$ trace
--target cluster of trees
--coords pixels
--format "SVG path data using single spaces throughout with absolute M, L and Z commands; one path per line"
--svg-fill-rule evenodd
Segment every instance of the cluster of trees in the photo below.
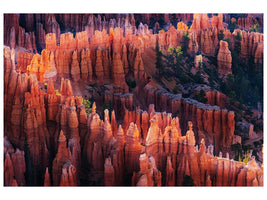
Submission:
M 193 58 L 192 58 L 187 54 L 188 44 L 190 39 L 189 38 L 188 32 L 184 32 L 182 39 L 181 46 L 173 47 L 172 46 L 168 48 L 167 53 L 165 56 L 162 52 L 162 51 L 159 46 L 158 40 L 157 39 L 155 51 L 156 49 L 156 61 L 157 77 L 160 81 L 161 77 L 169 78 L 167 77 L 173 76 L 177 77 L 180 81 L 184 83 L 188 83 L 190 81 L 199 80 L 201 79 L 198 73 L 195 78 L 190 72 L 190 70 L 193 65 Z
M 207 104 L 208 99 L 207 99 L 205 91 L 202 89 L 201 88 L 200 92 L 193 97 L 194 99 L 205 104 L 206 102 Z
M 259 32 L 260 27 L 258 23 L 255 24 L 250 27 L 250 31 L 253 32 Z
M 259 156 L 257 154 L 257 150 L 255 149 L 250 145 L 242 145 L 238 143 L 231 145 L 231 151 L 235 153 L 234 161 L 235 160 L 241 162 L 245 162 L 246 164 L 249 160 L 249 154 L 252 149 L 252 156 L 255 156 L 256 160 L 259 160 Z
M 194 62 L 190 63 L 192 59 L 186 52 L 187 52 L 189 37 L 187 32 L 184 33 L 181 46 L 171 47 L 167 50 L 167 54 L 163 55 L 158 42 L 156 44 L 156 60 L 157 76 L 160 81 L 162 76 L 167 79 L 172 76 L 178 78 L 180 82 L 184 83 L 193 82 L 203 84 L 204 82 L 201 74 L 204 73 L 208 74 L 210 84 L 213 88 L 214 83 L 218 83 L 222 92 L 229 96 L 231 103 L 237 101 L 243 104 L 256 107 L 259 101 L 262 103 L 263 97 L 263 81 L 262 70 L 254 70 L 257 68 L 254 63 L 252 57 L 247 60 L 240 59 L 242 35 L 238 31 L 234 42 L 233 49 L 231 46 L 230 39 L 225 37 L 223 29 L 218 33 L 218 39 L 221 40 L 227 41 L 232 55 L 232 73 L 228 74 L 224 82 L 220 78 L 219 80 L 216 70 L 210 69 L 204 66 L 194 75 L 189 72 Z M 204 96 L 195 96 L 195 99 L 205 102 Z M 213 65 L 217 66 L 217 60 L 215 56 L 214 61 L 210 57 Z
M 126 77 L 126 82 L 129 88 L 129 92 L 133 92 L 132 91 L 136 86 L 136 81 L 133 79 L 128 79 L 130 78 L 127 79 Z
M 86 99 L 82 99 L 84 100 L 82 102 L 85 107 L 85 112 L 88 114 L 90 114 L 92 110 L 91 105 L 91 104 L 90 100 Z
M 243 61 L 240 57 L 242 36 L 240 32 L 238 32 L 235 39 L 234 49 L 231 49 L 232 59 L 232 74 L 227 74 L 226 81 L 221 84 L 221 89 L 226 95 L 230 97 L 231 104 L 235 101 L 246 104 L 252 106 L 257 106 L 258 101 L 262 101 L 263 97 L 263 84 L 262 75 L 260 71 L 255 70 L 255 65 L 252 57 L 248 59 L 248 62 Z

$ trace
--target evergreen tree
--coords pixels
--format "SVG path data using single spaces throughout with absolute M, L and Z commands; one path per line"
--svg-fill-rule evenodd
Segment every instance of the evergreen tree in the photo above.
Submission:
M 199 93 L 200 94 L 195 95 L 194 98 L 195 99 L 200 102 L 205 103 L 207 103 L 208 99 L 207 99 L 205 91 L 202 89 L 201 89 Z
M 164 67 L 162 56 L 162 52 L 159 47 L 158 39 L 157 38 L 156 45 L 156 49 L 155 47 L 156 53 L 156 67 L 158 71 L 158 76 L 159 78 L 163 75 L 165 66 Z
M 237 32 L 237 34 L 235 38 L 235 45 L 234 49 L 236 52 L 238 56 L 239 56 L 239 55 L 241 51 L 241 44 L 242 36 L 240 32 Z
M 225 35 L 224 36 L 224 31 L 222 30 L 220 30 L 220 32 L 218 36 L 218 39 L 219 41 L 224 39 Z
M 194 184 L 193 180 L 191 176 L 185 175 L 183 181 L 182 186 L 194 186 Z
M 88 114 L 90 114 L 92 109 L 91 108 L 91 102 L 89 100 L 83 99 L 83 104 L 85 107 L 85 112 Z
M 187 52 L 189 41 L 190 40 L 188 32 L 184 32 L 182 39 L 182 49 L 181 49 L 184 55 L 187 53 Z

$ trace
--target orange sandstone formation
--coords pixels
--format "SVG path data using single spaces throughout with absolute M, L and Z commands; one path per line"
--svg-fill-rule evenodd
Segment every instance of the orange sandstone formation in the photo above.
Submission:
M 218 72 L 221 76 L 225 76 L 229 73 L 231 73 L 232 60 L 231 53 L 228 47 L 228 43 L 225 41 L 220 41 L 220 47 L 217 58 L 218 62 Z

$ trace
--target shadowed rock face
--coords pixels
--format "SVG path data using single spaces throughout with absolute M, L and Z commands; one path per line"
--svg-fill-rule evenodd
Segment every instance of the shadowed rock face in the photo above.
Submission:
M 109 186 L 131 185 L 136 186 L 180 186 L 184 184 L 187 176 L 192 177 L 194 186 L 263 186 L 263 165 L 259 166 L 253 157 L 247 164 L 230 160 L 228 152 L 233 141 L 235 127 L 234 112 L 223 109 L 227 98 L 217 91 L 206 92 L 209 105 L 159 89 L 153 84 L 147 82 L 147 75 L 142 56 L 147 48 L 155 48 L 157 38 L 163 52 L 172 46 L 181 45 L 183 34 L 188 31 L 190 40 L 187 52 L 193 55 L 200 49 L 203 55 L 215 57 L 217 50 L 218 72 L 223 76 L 231 71 L 231 53 L 227 42 L 218 41 L 218 32 L 223 28 L 222 15 L 213 16 L 210 23 L 207 14 L 186 15 L 176 16 L 193 22 L 190 29 L 184 24 L 169 27 L 168 31 L 154 34 L 142 23 L 136 28 L 134 15 L 106 21 L 92 15 L 44 14 L 26 14 L 21 17 L 27 21 L 25 27 L 19 21 L 18 14 L 6 14 L 4 24 L 4 43 L 10 47 L 4 47 L 4 158 L 4 186 L 42 185 L 47 186 L 104 185 Z M 84 82 L 88 84 L 98 83 L 100 87 L 113 87 L 100 95 L 100 99 L 106 102 L 111 102 L 114 110 L 104 110 L 103 120 L 96 111 L 96 105 L 101 106 L 98 100 L 92 105 L 92 112 L 87 115 L 82 96 L 75 96 L 75 86 Z M 233 34 L 225 30 L 225 35 L 233 40 L 238 31 L 242 32 L 241 57 L 254 56 L 254 63 L 263 63 L 263 34 L 236 30 Z M 125 77 L 135 78 L 138 85 L 131 94 Z M 141 94 L 144 98 L 143 108 L 136 107 L 136 94 Z M 59 21 L 66 29 L 66 33 L 60 33 Z M 145 21 L 149 20 L 149 14 L 138 16 Z M 170 14 L 165 14 L 164 21 L 170 21 Z M 47 88 L 42 87 L 44 82 L 48 82 Z M 178 111 L 178 117 L 171 116 Z M 28 51 L 20 51 L 21 47 Z M 75 34 L 68 32 L 75 30 Z M 240 21 L 240 24 L 248 23 Z M 217 156 L 213 155 L 214 150 Z

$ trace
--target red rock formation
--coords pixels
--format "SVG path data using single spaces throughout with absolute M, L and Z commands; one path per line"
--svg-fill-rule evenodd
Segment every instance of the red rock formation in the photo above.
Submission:
M 12 162 L 10 158 L 10 155 L 8 153 L 5 155 L 4 170 L 4 185 L 7 186 L 12 186 L 12 184 L 14 176 L 14 170 Z
M 69 162 L 67 162 L 63 165 L 62 170 L 62 172 L 60 180 L 60 185 L 58 186 L 77 186 L 77 182 L 76 171 L 75 167 Z
M 142 110 L 138 107 L 133 111 L 134 99 L 133 94 L 126 93 L 125 76 L 133 74 L 138 84 L 146 79 L 142 55 L 146 48 L 154 48 L 157 36 L 163 50 L 172 45 L 181 45 L 181 39 L 184 31 L 171 28 L 166 33 L 160 32 L 159 36 L 152 35 L 147 26 L 141 23 L 137 31 L 129 22 L 129 18 L 108 24 L 99 17 L 86 17 L 66 15 L 40 14 L 35 19 L 38 24 L 38 45 L 43 45 L 45 40 L 46 49 L 40 54 L 34 55 L 30 63 L 26 53 L 18 53 L 18 68 L 24 69 L 27 65 L 29 75 L 15 71 L 15 51 L 4 46 L 4 77 L 5 155 L 5 185 L 26 185 L 25 178 L 26 164 L 32 167 L 31 174 L 27 173 L 28 184 L 39 185 L 51 185 L 48 169 L 52 169 L 51 175 L 53 185 L 70 186 L 80 185 L 80 178 L 94 185 L 120 185 L 129 184 L 132 177 L 132 185 L 151 186 L 165 184 L 169 186 L 182 185 L 185 174 L 191 176 L 195 185 L 201 186 L 206 185 L 210 186 L 245 185 L 252 186 L 263 185 L 263 165 L 261 169 L 252 159 L 247 165 L 229 159 L 229 155 L 213 157 L 213 145 L 217 156 L 221 150 L 225 155 L 233 141 L 235 128 L 234 113 L 211 106 L 160 90 L 149 84 L 140 89 L 144 94 L 144 107 L 149 106 L 148 112 Z M 101 98 L 115 106 L 110 120 L 108 110 L 104 111 L 104 121 L 96 112 L 96 107 L 93 103 L 92 113 L 88 116 L 82 103 L 82 97 L 74 97 L 70 80 L 61 78 L 60 94 L 56 94 L 53 79 L 56 74 L 60 77 L 70 77 L 77 81 L 81 78 L 87 82 L 97 80 L 100 85 L 113 82 L 115 87 L 104 85 L 105 93 Z M 205 55 L 215 55 L 217 42 L 218 30 L 221 25 L 221 16 L 212 18 L 212 27 L 211 29 L 206 15 L 196 16 L 190 32 L 189 52 L 198 52 L 198 43 Z M 247 55 L 254 56 L 255 63 L 262 63 L 263 35 L 242 33 L 241 57 Z M 10 26 L 8 43 L 13 47 L 22 46 L 32 51 L 36 49 L 33 33 L 26 33 L 20 26 Z M 56 19 L 61 19 L 69 25 L 65 30 L 73 28 L 79 30 L 88 22 L 90 26 L 90 31 L 77 33 L 75 39 L 71 33 L 60 35 L 60 46 L 57 46 L 59 36 Z M 225 97 L 220 93 L 207 91 L 208 102 L 213 105 L 224 107 Z M 124 116 L 123 125 L 118 127 L 114 111 L 119 116 Z M 195 127 L 195 136 L 190 123 L 185 136 L 180 133 L 185 133 L 187 120 L 191 120 Z M 29 21 L 25 31 L 32 31 L 32 15 L 28 15 Z M 37 81 L 48 81 L 47 89 L 39 89 L 43 85 Z M 40 23 L 44 24 L 45 31 L 54 32 L 44 37 L 44 30 Z M 172 118 L 170 113 L 174 113 L 179 110 L 179 117 Z M 50 166 L 48 155 L 55 159 Z M 101 30 L 92 35 L 91 28 Z M 229 37 L 233 41 L 235 35 L 230 33 Z M 166 172 L 166 176 L 162 179 L 161 172 Z M 206 150 L 205 142 L 210 146 Z M 200 143 L 200 149 L 194 146 Z M 108 35 L 108 27 L 112 27 Z M 146 151 L 146 155 L 139 155 Z M 19 166 L 18 171 L 13 168 Z M 135 22 L 132 16 L 131 23 Z M 44 23 L 44 17 L 48 22 Z
M 262 64 L 263 62 L 263 44 L 264 43 L 261 42 L 257 43 L 257 45 L 254 56 L 254 63 L 258 63 Z
M 232 60 L 231 53 L 228 47 L 228 43 L 226 41 L 222 41 L 221 39 L 220 43 L 220 47 L 217 58 L 218 62 L 218 72 L 221 76 L 225 76 L 229 73 L 231 73 Z
M 138 159 L 140 154 L 143 147 L 140 145 L 139 140 L 139 132 L 137 126 L 137 125 L 132 122 L 129 127 L 126 134 L 125 154 L 125 164 L 126 174 L 130 174 L 134 172 L 139 170 L 139 166 Z
M 123 67 L 124 69 L 125 74 L 127 74 L 129 70 L 129 66 L 127 56 L 127 48 L 125 44 L 124 44 L 122 48 L 123 49 L 121 58 Z
M 211 56 L 215 55 L 216 49 L 218 45 L 218 39 L 217 34 L 218 36 L 217 29 L 212 28 L 214 29 L 202 30 L 201 32 L 201 36 L 200 40 L 201 48 L 202 52 L 204 55 Z
M 208 15 L 206 14 L 194 14 L 194 18 L 192 24 L 190 28 L 190 30 L 198 31 L 203 29 L 210 28 L 210 24 L 209 22 Z
M 115 182 L 115 176 L 114 169 L 111 163 L 111 159 L 110 158 L 106 158 L 104 167 L 105 175 L 105 186 L 114 186 Z
M 172 167 L 171 158 L 169 157 L 167 157 L 166 173 L 166 186 L 175 186 L 175 172 L 173 168 Z
M 54 14 L 48 14 L 44 17 L 46 18 L 45 20 L 44 27 L 47 33 L 53 33 L 57 36 L 56 37 L 57 42 L 59 42 L 60 36 L 60 27 L 55 18 Z
M 229 100 L 227 96 L 224 94 L 218 91 L 212 90 L 210 90 L 205 92 L 207 99 L 207 104 L 213 105 L 217 105 L 218 106 L 222 109 L 226 107 L 227 104 L 229 104 Z
M 71 70 L 71 76 L 74 81 L 78 81 L 80 78 L 81 71 L 80 70 L 77 54 L 77 50 L 75 50 L 72 55 Z
M 56 35 L 54 33 L 50 33 L 46 35 L 45 42 L 46 47 L 45 48 L 50 51 L 54 51 L 53 52 L 56 50 L 57 46 Z
M 34 54 L 26 52 L 19 51 L 17 55 L 18 55 L 17 67 L 20 71 L 21 69 L 21 72 L 25 73 L 27 70 L 27 66 L 30 65 L 32 59 Z
M 96 53 L 96 58 L 95 71 L 96 79 L 97 83 L 101 83 L 99 84 L 103 83 L 104 79 L 104 70 L 102 62 L 102 58 L 101 49 L 99 48 L 97 48 Z
M 24 151 L 20 151 L 19 149 L 16 149 L 16 152 L 12 154 L 11 153 L 11 158 L 14 168 L 14 176 L 18 185 L 21 186 L 25 186 L 26 184 L 25 177 L 24 175 L 26 171 L 26 168 L 24 155 Z
M 56 156 L 53 161 L 52 169 L 53 185 L 56 186 L 60 185 L 67 186 L 69 185 L 63 185 L 66 184 L 64 178 L 68 179 L 67 167 L 64 167 L 64 165 L 70 163 L 71 161 L 71 153 L 70 151 L 67 147 L 66 137 L 64 135 L 63 131 L 61 131 L 58 140 L 58 148 Z M 67 179 L 66 183 L 67 182 L 69 184 Z
M 37 47 L 39 44 L 39 47 L 43 49 L 46 48 L 46 33 L 43 27 L 43 24 L 41 23 L 36 23 L 36 39 Z
M 113 43 L 112 45 L 113 51 L 119 53 L 121 56 L 122 54 L 122 46 L 123 40 L 122 42 L 123 38 L 123 32 L 121 28 L 115 28 L 114 30 Z
M 82 79 L 86 81 L 87 79 L 90 82 L 92 82 L 93 79 L 92 78 L 93 73 L 91 60 L 90 49 L 88 48 L 84 48 L 81 52 L 81 60 L 80 64 L 81 68 L 81 75 Z
M 157 166 L 161 171 L 163 168 L 163 164 L 161 159 L 160 159 L 162 155 L 161 155 L 163 152 L 163 138 L 161 130 L 158 125 L 159 122 L 158 122 L 156 117 L 155 117 L 150 120 L 150 127 L 147 134 L 145 146 L 146 146 L 146 152 L 148 156 L 153 156 L 155 160 Z
M 113 73 L 114 87 L 116 88 L 115 91 L 116 92 L 120 92 L 127 91 L 127 86 L 125 80 L 124 70 L 122 64 L 120 56 L 120 54 L 115 52 L 113 55 L 113 70 L 112 68 Z
M 35 74 L 38 80 L 42 82 L 46 81 L 44 80 L 49 80 L 49 78 L 51 78 L 55 77 L 57 73 L 56 71 L 54 57 L 54 53 L 45 49 L 44 49 L 41 54 L 41 57 L 39 54 L 35 54 L 32 59 L 30 65 L 27 66 L 27 73 L 30 74 Z
M 111 116 L 111 124 L 113 136 L 116 138 L 117 136 L 117 123 L 115 113 L 115 112 L 113 109 Z
M 124 159 L 125 161 L 124 153 L 124 149 L 125 139 L 123 130 L 120 124 L 118 130 L 117 135 L 116 139 L 117 139 L 113 147 L 114 149 L 112 152 L 112 159 L 115 176 L 115 185 L 122 185 L 124 180 Z
M 19 16 L 16 14 L 4 14 L 4 43 L 6 46 L 9 42 L 10 30 L 13 26 L 15 30 L 15 33 L 17 33 L 19 28 Z
M 222 30 L 223 28 L 223 14 L 219 13 L 218 16 L 214 16 L 211 18 L 212 26 L 212 27 L 216 27 L 218 30 Z
M 140 170 L 138 173 L 134 172 L 133 174 L 132 181 L 132 185 L 135 186 L 161 186 L 161 172 L 157 169 L 154 158 L 153 157 L 149 157 L 144 153 L 145 154 L 141 154 L 139 159 L 140 163 Z
M 46 170 L 44 182 L 44 186 L 51 186 L 50 175 L 48 171 L 48 168 L 46 168 Z

